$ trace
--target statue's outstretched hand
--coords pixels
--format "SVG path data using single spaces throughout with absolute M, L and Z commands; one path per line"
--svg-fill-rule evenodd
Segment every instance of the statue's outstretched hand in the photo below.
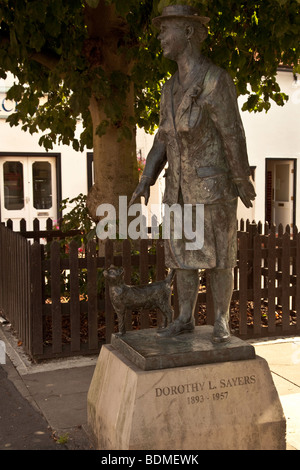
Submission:
M 129 208 L 136 200 L 136 199 L 142 196 L 145 198 L 145 203 L 147 206 L 150 194 L 150 182 L 151 180 L 147 177 L 143 177 L 143 175 L 136 189 L 135 190 L 129 203 Z
M 239 180 L 235 180 L 235 186 L 236 184 L 238 194 L 242 201 L 244 205 L 248 208 L 253 206 L 252 202 L 255 198 L 256 197 L 256 193 L 253 185 L 250 179 L 241 179 Z

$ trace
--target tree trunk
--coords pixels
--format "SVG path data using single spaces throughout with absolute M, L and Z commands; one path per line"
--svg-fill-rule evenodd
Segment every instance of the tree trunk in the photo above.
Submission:
M 101 138 L 95 133 L 98 126 L 105 118 L 104 112 L 94 96 L 91 101 L 90 109 L 92 117 L 94 134 L 93 141 L 94 171 L 94 184 L 89 192 L 87 200 L 87 206 L 92 218 L 97 222 L 96 212 L 99 205 L 104 203 L 108 203 L 113 205 L 117 211 L 117 217 L 118 219 L 119 196 L 127 196 L 129 201 L 138 183 L 137 159 L 136 154 L 136 133 L 134 127 L 132 130 L 132 139 L 130 140 L 123 138 L 120 142 L 119 137 L 119 130 L 114 126 L 109 126 L 105 134 Z M 132 101 L 131 105 L 133 106 L 134 100 L 131 92 L 127 99 Z
M 89 192 L 87 202 L 87 206 L 93 219 L 97 221 L 96 212 L 98 205 L 105 203 L 113 204 L 117 211 L 119 196 L 127 196 L 129 201 L 138 182 L 138 177 L 136 151 L 136 130 L 131 125 L 132 139 L 123 138 L 120 141 L 120 128 L 124 125 L 129 127 L 127 119 L 134 116 L 134 92 L 133 85 L 128 85 L 127 95 L 123 97 L 125 104 L 122 120 L 117 123 L 110 123 L 104 136 L 99 137 L 96 132 L 97 128 L 107 117 L 104 111 L 104 97 L 91 96 L 90 109 L 93 125 L 94 180 L 95 184 Z M 129 62 L 125 52 L 121 52 L 119 45 L 126 31 L 124 20 L 117 16 L 113 5 L 106 5 L 104 0 L 100 0 L 99 6 L 95 9 L 86 7 L 86 22 L 89 34 L 89 40 L 98 44 L 99 62 L 95 63 L 95 54 L 91 54 L 90 62 L 101 66 L 107 76 L 116 71 L 120 72 L 130 77 L 131 69 L 133 64 Z

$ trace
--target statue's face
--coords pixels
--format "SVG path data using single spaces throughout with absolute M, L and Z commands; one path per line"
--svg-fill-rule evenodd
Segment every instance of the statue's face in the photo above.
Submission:
M 183 54 L 188 44 L 188 40 L 184 28 L 180 27 L 180 24 L 178 24 L 178 21 L 170 19 L 162 22 L 160 32 L 157 38 L 160 40 L 163 51 L 163 56 L 172 60 L 176 60 L 179 56 Z

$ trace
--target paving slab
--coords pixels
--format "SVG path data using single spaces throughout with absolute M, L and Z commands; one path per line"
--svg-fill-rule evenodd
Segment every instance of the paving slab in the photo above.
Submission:
M 60 435 L 66 435 L 74 432 L 75 429 L 78 435 L 80 430 L 85 428 L 87 421 L 87 393 L 92 377 L 94 370 L 94 365 L 91 366 L 77 367 L 28 374 L 23 376 L 22 378 L 31 396 L 51 427 Z
M 37 411 L 15 386 L 13 382 L 8 377 L 7 369 L 11 366 L 8 364 L 0 366 L 0 387 L 1 391 L 0 404 L 0 450 L 61 450 L 64 448 L 59 446 L 53 438 L 52 430 L 49 425 L 43 414 Z
M 286 395 L 280 397 L 281 402 L 284 412 L 286 420 L 287 432 L 287 442 L 289 446 L 295 449 L 300 450 L 300 393 L 296 394 Z
M 285 381 L 278 381 L 278 386 L 280 386 L 279 394 L 282 395 L 290 393 L 296 393 L 300 392 L 300 338 L 294 338 L 296 339 L 285 340 L 281 340 L 258 343 L 254 343 L 256 354 L 266 359 L 273 374 L 279 378 L 283 378 Z
M 256 350 L 256 354 L 266 359 L 269 365 L 274 383 L 280 397 L 286 419 L 287 431 L 287 450 L 300 450 L 300 336 L 293 338 L 280 338 L 276 340 L 262 341 L 256 343 L 252 342 Z

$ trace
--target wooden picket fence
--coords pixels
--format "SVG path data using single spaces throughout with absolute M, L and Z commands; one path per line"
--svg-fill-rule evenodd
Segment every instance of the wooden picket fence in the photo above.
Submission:
M 24 228 L 21 235 L 0 224 L 0 307 L 3 316 L 8 319 L 28 354 L 36 360 L 48 358 L 97 353 L 104 342 L 109 343 L 112 333 L 117 330 L 116 317 L 109 298 L 107 285 L 102 271 L 111 264 L 124 267 L 125 283 L 145 284 L 166 277 L 163 240 L 141 240 L 139 247 L 132 248 L 130 241 L 115 242 L 108 240 L 105 244 L 103 256 L 99 256 L 98 241 L 92 240 L 85 246 L 78 248 L 78 243 L 73 240 L 68 243 L 64 241 L 66 233 L 51 230 L 49 223 L 48 230 L 27 232 Z M 241 221 L 238 232 L 238 254 L 237 265 L 234 271 L 234 288 L 231 305 L 231 326 L 236 335 L 244 339 L 284 335 L 296 335 L 300 333 L 300 235 L 295 227 L 291 234 L 289 228 L 276 227 Z M 197 305 L 194 313 L 197 324 L 213 324 L 213 314 L 209 271 L 202 273 Z M 155 312 L 128 312 L 126 320 L 127 329 L 156 327 L 161 318 Z M 179 315 L 175 279 L 172 299 L 175 315 Z M 75 234 L 67 233 L 68 238 Z

